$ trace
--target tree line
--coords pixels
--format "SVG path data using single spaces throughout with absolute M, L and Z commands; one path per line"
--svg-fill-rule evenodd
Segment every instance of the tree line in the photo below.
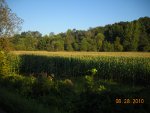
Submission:
M 43 35 L 38 31 L 31 31 L 23 32 L 19 34 L 14 34 L 16 35 L 9 37 L 11 38 L 0 38 L 0 48 L 4 48 L 10 50 L 36 50 L 57 51 L 107 51 L 150 51 L 150 18 L 148 17 L 142 17 L 137 20 L 136 20 L 129 22 L 121 22 L 107 25 L 103 27 L 99 26 L 101 27 L 90 28 L 87 30 L 83 30 L 69 29 L 64 33 L 55 34 L 52 32 L 48 35 L 41 36 Z

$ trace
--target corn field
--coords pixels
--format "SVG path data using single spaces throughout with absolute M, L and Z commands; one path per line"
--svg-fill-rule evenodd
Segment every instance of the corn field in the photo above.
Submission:
M 14 66 L 12 67 L 16 67 L 19 69 L 14 69 L 12 70 L 17 70 L 19 73 L 29 75 L 39 75 L 39 73 L 45 73 L 49 75 L 53 74 L 58 77 L 77 77 L 86 75 L 87 70 L 95 68 L 97 71 L 97 75 L 96 73 L 97 78 L 102 79 L 119 81 L 122 82 L 127 83 L 146 84 L 144 85 L 150 84 L 150 58 L 148 57 L 134 57 L 104 56 L 89 56 L 91 55 L 85 56 L 74 56 L 76 55 L 70 56 L 55 56 L 35 55 L 29 54 L 23 55 L 23 54 L 16 58 L 16 63 L 11 63 L 18 66 Z

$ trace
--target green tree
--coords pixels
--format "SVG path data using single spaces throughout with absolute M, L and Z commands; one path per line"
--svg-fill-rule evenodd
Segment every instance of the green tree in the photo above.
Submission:
M 0 39 L 1 37 L 0 44 L 0 49 L 6 51 L 10 50 L 12 44 L 10 43 L 9 39 L 4 39 L 7 38 L 13 35 L 16 31 L 20 30 L 21 26 L 20 26 L 22 22 L 22 21 L 23 20 L 18 17 L 17 16 L 14 12 L 13 14 L 11 10 L 8 6 L 5 0 L 0 0 Z
M 97 51 L 97 47 L 95 39 L 87 38 L 88 44 L 88 51 Z
M 149 45 L 150 47 L 149 43 L 150 45 L 150 18 L 149 17 L 146 17 L 138 19 L 139 22 L 141 27 L 140 28 L 141 33 L 140 31 L 139 45 L 138 50 L 141 51 L 150 51 Z
M 64 41 L 60 40 L 58 40 L 54 42 L 54 51 L 63 51 L 64 49 Z
M 80 51 L 87 51 L 89 46 L 89 44 L 86 38 L 83 38 L 82 42 L 81 40 Z
M 114 51 L 114 45 L 107 41 L 104 41 L 103 48 L 104 51 L 110 52 Z
M 39 38 L 37 45 L 37 49 L 42 50 L 46 50 L 46 43 L 47 45 L 46 41 L 47 43 L 46 38 L 41 38 L 40 40 Z
M 42 36 L 42 34 L 40 32 L 36 31 L 28 31 L 26 32 L 22 32 L 21 35 L 22 38 L 30 37 L 33 38 L 41 38 Z
M 69 51 L 73 51 L 73 49 L 72 45 L 74 41 L 74 36 L 73 38 L 72 31 L 70 30 L 68 30 L 66 34 L 64 45 L 65 46 L 65 50 Z
M 14 12 L 13 14 L 10 8 L 9 8 L 5 0 L 0 0 L 0 38 L 2 37 L 6 38 L 4 37 L 8 37 L 12 35 L 17 31 L 20 30 L 21 26 L 20 26 L 23 21 L 22 19 L 18 17 Z
M 122 51 L 123 49 L 123 47 L 120 43 L 120 38 L 118 37 L 116 37 L 116 39 L 114 43 L 114 51 Z
M 98 51 L 102 51 L 102 48 L 103 42 L 105 38 L 105 37 L 102 33 L 98 33 L 95 38 L 96 38 L 97 50 Z
M 0 50 L 3 50 L 8 52 L 9 51 L 13 49 L 12 45 L 9 39 L 7 38 L 0 38 Z
M 139 22 L 133 21 L 135 22 L 132 22 L 128 24 L 126 29 L 125 32 L 125 39 L 123 45 L 126 51 L 137 51 L 138 47 L 139 40 L 139 36 L 140 30 L 139 29 L 140 27 Z
M 139 42 L 138 46 L 139 44 L 138 49 L 140 51 L 149 51 L 149 49 L 147 47 L 149 46 L 150 40 L 148 39 L 150 39 L 148 35 L 145 31 L 143 31 L 140 36 L 139 38 Z
M 73 43 L 73 48 L 75 51 L 79 51 L 79 44 L 76 42 Z

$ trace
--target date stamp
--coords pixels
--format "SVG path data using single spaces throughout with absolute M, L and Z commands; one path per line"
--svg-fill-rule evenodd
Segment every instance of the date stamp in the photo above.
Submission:
M 116 104 L 144 104 L 144 99 L 142 98 L 116 98 L 115 101 Z

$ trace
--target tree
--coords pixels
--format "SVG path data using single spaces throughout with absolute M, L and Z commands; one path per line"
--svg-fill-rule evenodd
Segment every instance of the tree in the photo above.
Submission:
M 89 46 L 89 44 L 86 38 L 85 38 L 81 41 L 80 50 L 81 51 L 87 51 Z
M 63 51 L 64 49 L 64 42 L 61 40 L 57 40 L 59 41 L 55 41 L 54 46 L 54 51 Z
M 23 21 L 21 18 L 17 17 L 17 16 L 14 12 L 13 14 L 10 8 L 9 8 L 5 0 L 0 0 L 0 38 L 8 37 L 12 35 L 16 32 L 21 29 L 21 26 L 20 26 Z
M 42 37 L 42 34 L 40 32 L 36 31 L 28 31 L 26 32 L 22 32 L 21 35 L 22 38 L 30 37 L 33 38 L 38 38 Z
M 125 51 L 137 51 L 138 48 L 139 38 L 140 31 L 139 30 L 140 27 L 139 22 L 135 21 L 133 22 L 132 22 L 128 24 L 126 29 L 125 32 L 125 39 L 123 45 L 125 49 Z
M 97 51 L 97 48 L 95 39 L 87 38 L 88 44 L 88 50 L 86 51 Z
M 54 33 L 50 33 L 50 35 L 41 36 L 43 35 L 37 31 L 31 31 L 23 32 L 19 34 L 13 36 L 13 39 L 9 38 L 8 37 L 6 41 L 1 38 L 1 42 L 0 47 L 2 49 L 8 49 L 12 42 L 13 47 L 18 50 L 37 50 L 60 51 L 66 50 L 69 51 L 123 51 L 121 50 L 128 51 L 150 51 L 150 19 L 149 17 L 145 17 L 131 22 L 121 22 L 110 25 L 106 25 L 105 27 L 100 27 L 92 28 L 86 31 L 82 30 L 75 30 L 77 29 L 69 30 L 64 33 L 60 33 L 56 35 Z M 2 29 L 2 24 L 0 24 L 0 25 Z M 2 17 L 1 14 L 0 17 Z
M 120 43 L 120 38 L 118 37 L 116 37 L 116 39 L 114 43 L 114 51 L 122 51 L 123 49 L 123 47 Z
M 95 38 L 96 38 L 97 50 L 98 51 L 102 51 L 102 45 L 105 37 L 102 33 L 98 33 Z
M 140 31 L 139 43 L 138 50 L 141 51 L 150 51 L 150 18 L 149 17 L 146 17 L 138 19 L 138 23 L 139 21 L 141 28 L 140 26 L 140 30 L 141 32 Z
M 11 47 L 11 45 L 9 41 L 9 39 L 6 39 L 4 38 L 9 37 L 19 30 L 20 30 L 21 26 L 20 26 L 22 22 L 22 21 L 23 20 L 18 17 L 17 16 L 14 12 L 13 14 L 10 9 L 5 1 L 6 0 L 0 0 L 0 39 L 1 37 L 0 48 L 2 50 L 9 51 Z
M 73 48 L 71 44 L 65 44 L 65 50 L 69 51 L 73 51 Z
M 73 49 L 72 45 L 74 41 L 74 37 L 72 35 L 72 31 L 69 29 L 66 34 L 65 40 L 64 44 L 65 50 L 69 51 L 73 51 Z
M 48 38 L 41 38 L 40 40 L 39 38 L 37 45 L 37 49 L 42 50 L 46 50 L 46 43 L 47 45 L 46 39 Z
M 79 51 L 79 46 L 77 42 L 75 42 L 74 41 L 73 46 L 74 51 Z
M 103 50 L 109 52 L 115 51 L 114 50 L 114 45 L 107 41 L 104 41 Z
M 0 50 L 10 51 L 12 49 L 12 45 L 9 40 L 10 39 L 4 38 L 0 38 Z

